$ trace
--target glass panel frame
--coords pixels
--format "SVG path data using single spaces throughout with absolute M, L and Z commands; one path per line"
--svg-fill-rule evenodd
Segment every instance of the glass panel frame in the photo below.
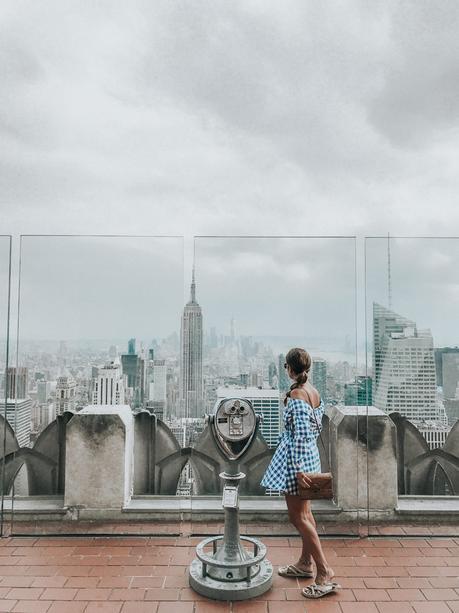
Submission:
M 347 369 L 351 372 L 364 369 L 364 364 L 359 364 L 357 318 L 357 242 L 355 236 L 212 236 L 195 236 L 194 255 L 198 301 L 202 305 L 205 332 L 204 351 L 204 371 L 209 374 L 209 345 L 215 345 L 214 354 L 218 346 L 229 355 L 225 368 L 232 369 L 230 346 L 237 336 L 238 321 L 246 308 L 252 312 L 265 301 L 264 309 L 259 308 L 256 317 L 251 316 L 252 324 L 265 325 L 271 315 L 285 329 L 298 319 L 288 294 L 282 291 L 296 277 L 301 296 L 296 296 L 296 301 L 301 303 L 296 309 L 304 309 L 306 292 L 302 290 L 312 273 L 308 269 L 313 261 L 322 272 L 320 297 L 323 305 L 307 322 L 327 319 L 323 312 L 336 313 L 336 295 L 332 305 L 325 299 L 334 281 L 352 279 L 344 292 L 335 291 L 340 304 L 347 303 L 346 320 L 349 324 L 349 336 L 343 344 L 353 356 Z M 361 507 L 353 509 L 353 521 L 332 521 L 336 507 L 329 509 L 330 501 L 314 501 L 313 505 L 328 521 L 322 522 L 319 515 L 319 530 L 327 534 L 353 536 L 365 534 L 367 529 L 367 500 Z M 193 494 L 191 501 L 194 509 L 193 517 L 197 517 L 207 504 L 209 517 L 222 517 L 220 492 L 207 497 L 207 503 Z M 241 497 L 242 517 L 257 516 L 264 510 L 265 495 L 251 496 L 249 492 Z M 308 344 L 305 338 L 309 324 L 303 321 L 303 332 L 283 342 L 284 355 L 289 346 Z M 247 523 L 242 530 L 263 534 L 272 527 Z M 275 512 L 286 512 L 283 497 L 269 498 Z M 191 527 L 195 535 L 202 535 L 209 527 L 196 523 Z M 359 420 L 356 419 L 353 446 L 357 452 Z M 269 437 L 269 420 L 266 415 L 261 429 Z M 248 385 L 248 380 L 237 383 L 233 373 L 228 371 L 229 380 L 236 384 Z M 271 442 L 271 454 L 277 442 L 278 431 Z M 363 468 L 356 465 L 355 474 L 360 478 Z M 286 533 L 296 535 L 293 528 L 284 526 Z M 227 320 L 225 325 L 223 315 L 216 317 L 218 310 L 224 311 Z M 283 360 L 280 366 L 272 361 L 283 376 Z M 214 407 L 220 392 L 215 388 L 214 393 Z M 213 402 L 206 402 L 206 412 L 211 411 Z M 336 377 L 340 366 L 336 366 L 332 374 Z M 319 360 L 317 360 L 316 377 L 319 377 Z M 345 269 L 345 274 L 336 273 L 341 267 Z M 224 326 L 227 330 L 223 335 L 218 333 Z M 212 388 L 212 375 L 206 387 Z M 355 453 L 355 463 L 360 462 L 359 455 Z M 323 353 L 323 349 L 317 348 L 312 357 L 317 357 L 317 349 Z M 332 246 L 343 253 L 334 254 Z M 278 413 L 282 412 L 280 394 Z M 329 353 L 336 348 L 330 342 Z M 208 324 L 206 314 L 212 313 Z M 366 407 L 362 407 L 362 414 L 366 414 Z M 245 336 L 250 335 L 250 330 L 245 330 Z M 301 244 L 305 252 L 301 257 Z M 269 370 L 265 364 L 266 378 Z M 307 257 L 307 248 L 312 252 Z M 252 342 L 261 340 L 253 337 Z M 295 258 L 295 250 L 300 251 Z M 221 522 L 217 529 L 222 529 Z
M 112 398 L 114 404 L 117 391 L 124 391 L 125 402 L 139 407 L 134 412 L 135 445 L 133 495 L 123 519 L 128 533 L 145 533 L 144 513 L 156 512 L 158 516 L 162 510 L 145 508 L 144 499 L 158 487 L 165 487 L 171 477 L 165 477 L 156 450 L 157 435 L 161 436 L 169 456 L 175 443 L 174 435 L 164 424 L 164 411 L 168 402 L 175 402 L 176 359 L 173 354 L 177 349 L 177 333 L 167 336 L 166 327 L 177 320 L 183 299 L 184 236 L 158 235 L 29 235 L 20 236 L 17 327 L 16 332 L 16 368 L 35 358 L 42 360 L 39 370 L 48 368 L 52 373 L 74 378 L 74 382 L 55 380 L 62 396 L 62 403 L 56 397 L 54 410 L 65 421 L 49 434 L 53 421 L 35 437 L 34 446 L 47 447 L 47 439 L 54 441 L 58 431 L 65 436 L 66 416 L 81 405 L 106 403 L 112 388 L 111 379 L 121 379 L 124 385 L 114 382 Z M 34 485 L 32 504 L 39 504 L 39 487 L 47 489 L 42 469 L 33 459 L 22 469 L 35 478 L 40 472 L 39 486 Z M 25 523 L 16 520 L 16 509 L 21 510 L 21 501 L 15 488 L 11 495 L 12 512 L 10 528 L 12 534 L 22 533 Z M 45 497 L 47 507 L 55 505 L 57 514 L 62 511 L 64 472 L 57 468 L 57 486 L 61 493 Z M 113 359 L 121 374 L 117 378 L 115 372 L 101 371 L 99 367 Z M 131 335 L 129 325 L 146 344 L 140 348 L 127 340 Z M 53 333 L 57 341 L 44 347 L 40 357 L 40 332 L 42 338 Z M 159 523 L 152 522 L 150 534 L 167 529 Z M 109 346 L 98 341 L 103 335 L 117 344 Z M 178 522 L 167 531 L 182 533 Z M 31 331 L 36 333 L 35 341 L 26 341 Z M 76 377 L 82 370 L 90 372 L 88 376 Z M 45 410 L 34 412 L 34 418 L 44 414 Z M 142 457 L 142 471 L 135 460 Z M 105 401 L 102 378 L 107 384 Z M 39 271 L 46 271 L 46 278 L 40 277 Z M 51 355 L 46 366 L 46 351 Z M 156 375 L 157 383 L 148 380 Z M 69 393 L 77 400 L 71 401 Z M 96 339 L 91 343 L 88 336 Z
M 459 350 L 456 351 L 459 340 L 454 337 L 454 305 L 457 301 L 456 263 L 459 263 L 459 236 L 365 236 L 365 312 L 367 376 L 373 376 L 373 405 L 392 415 L 396 456 L 396 509 L 391 522 L 384 529 L 384 534 L 398 534 L 400 529 L 393 525 L 401 521 L 412 523 L 423 518 L 422 513 L 443 512 L 447 522 L 459 515 L 459 454 L 453 448 L 452 428 L 454 423 L 448 422 L 447 404 L 455 409 L 455 400 L 448 401 L 443 373 L 448 369 L 449 387 L 459 380 Z M 381 534 L 377 516 L 371 519 L 369 511 L 369 535 Z M 381 485 L 373 482 L 369 474 L 369 493 L 376 495 Z M 455 423 L 459 425 L 459 400 L 457 410 Z M 414 536 L 417 530 L 414 526 L 409 533 Z M 373 434 L 369 426 L 369 438 Z
M 0 274 L 2 289 L 1 295 L 3 298 L 0 302 L 0 322 L 1 328 L 0 339 L 4 336 L 4 340 L 0 343 L 1 351 L 0 361 L 4 367 L 2 370 L 1 392 L 2 396 L 1 405 L 3 410 L 1 412 L 3 428 L 0 427 L 1 445 L 1 455 L 4 459 L 9 451 L 7 440 L 7 417 L 8 395 L 8 368 L 10 361 L 10 330 L 11 308 L 11 288 L 12 266 L 12 235 L 0 235 L 0 243 L 5 250 L 0 260 L 1 263 Z M 0 471 L 0 538 L 9 534 L 9 523 L 5 517 L 7 510 L 7 505 L 5 505 L 4 487 L 5 477 L 5 462 L 2 460 Z

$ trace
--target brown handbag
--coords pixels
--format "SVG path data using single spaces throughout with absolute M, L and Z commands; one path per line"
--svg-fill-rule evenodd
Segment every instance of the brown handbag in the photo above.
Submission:
M 307 473 L 312 482 L 309 487 L 300 486 L 298 482 L 298 490 L 300 498 L 309 500 L 318 499 L 333 499 L 333 480 L 331 472 L 325 473 Z M 325 452 L 326 450 L 321 433 L 313 407 L 311 406 L 318 430 L 321 441 Z

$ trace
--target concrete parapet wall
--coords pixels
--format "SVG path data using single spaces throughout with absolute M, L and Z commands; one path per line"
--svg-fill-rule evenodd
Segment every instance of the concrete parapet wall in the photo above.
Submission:
M 396 430 L 395 425 L 386 413 L 374 407 L 357 406 L 349 407 L 333 407 L 327 411 L 330 421 L 330 466 L 334 479 L 335 499 L 338 507 L 345 511 L 369 508 L 373 511 L 393 511 L 397 506 L 397 481 Z
M 121 509 L 128 504 L 132 496 L 133 474 L 134 421 L 131 409 L 128 405 L 114 406 L 103 406 L 91 405 L 74 415 L 67 426 L 66 435 L 66 464 L 64 506 L 85 509 Z

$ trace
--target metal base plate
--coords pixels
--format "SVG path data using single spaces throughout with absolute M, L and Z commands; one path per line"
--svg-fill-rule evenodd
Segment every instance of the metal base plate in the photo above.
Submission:
M 189 573 L 189 581 L 190 587 L 203 596 L 216 600 L 231 601 L 245 600 L 259 596 L 271 588 L 272 584 L 273 569 L 272 565 L 268 560 L 264 560 L 259 564 L 260 570 L 250 583 L 246 581 L 218 581 L 208 576 L 202 577 L 202 563 L 196 559 L 191 562 Z

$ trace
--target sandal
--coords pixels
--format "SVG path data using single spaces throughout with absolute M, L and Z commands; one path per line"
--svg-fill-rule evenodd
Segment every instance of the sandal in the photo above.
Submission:
M 302 589 L 302 594 L 303 596 L 310 599 L 317 599 L 322 597 L 335 591 L 336 589 L 341 587 L 338 583 L 332 582 L 324 584 L 318 584 L 314 583 Z
M 305 571 L 292 564 L 284 567 L 279 567 L 278 572 L 279 575 L 284 577 L 299 578 L 313 578 L 315 574 L 311 571 Z

